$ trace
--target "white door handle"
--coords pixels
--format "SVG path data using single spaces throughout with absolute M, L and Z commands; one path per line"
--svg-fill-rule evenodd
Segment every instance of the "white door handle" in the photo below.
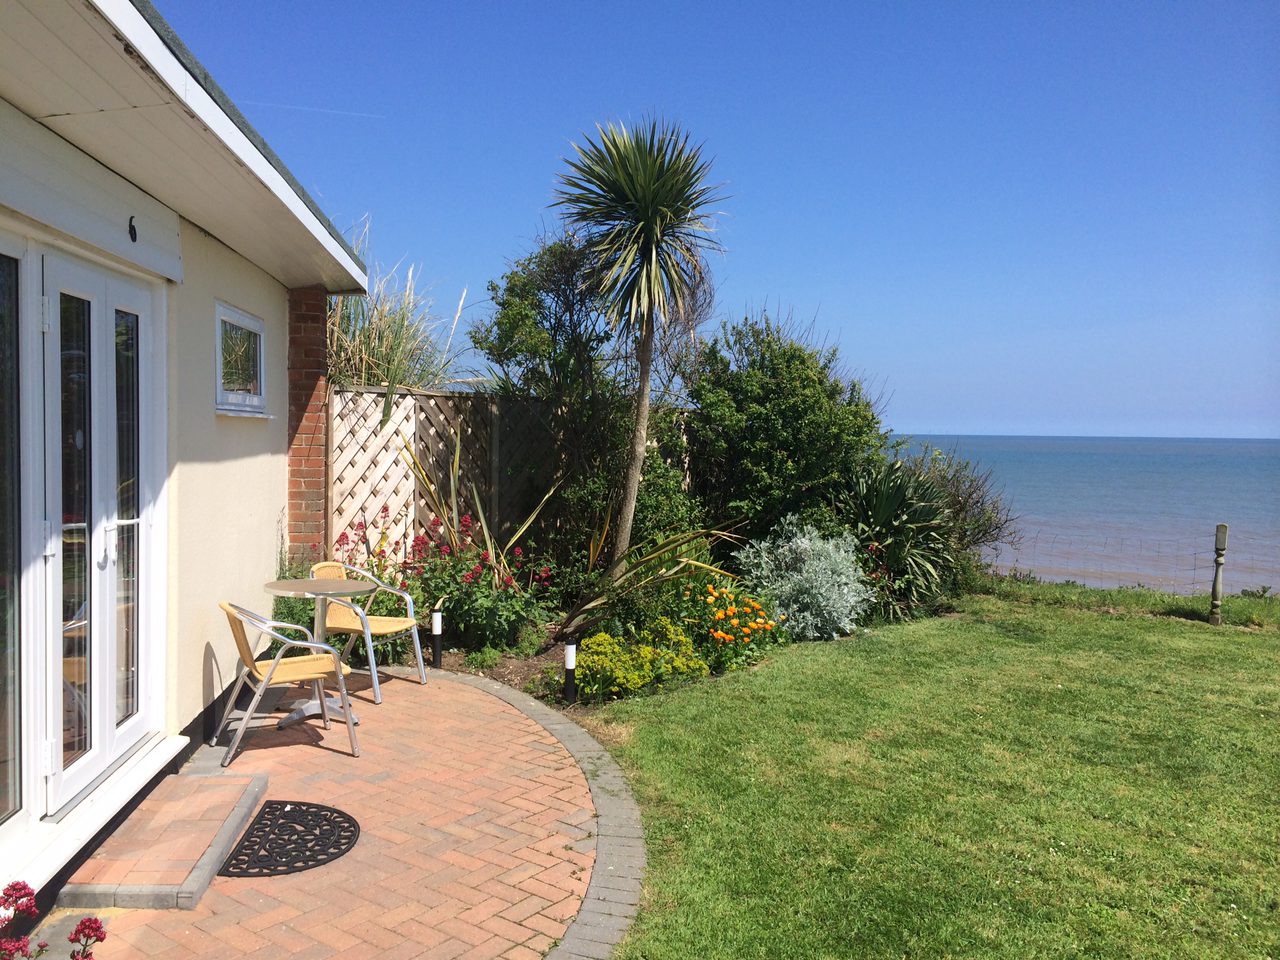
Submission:
M 117 523 L 106 523 L 104 527 L 105 538 L 104 539 L 104 549 L 103 560 L 104 566 L 117 563 L 118 557 L 118 531 L 119 527 Z

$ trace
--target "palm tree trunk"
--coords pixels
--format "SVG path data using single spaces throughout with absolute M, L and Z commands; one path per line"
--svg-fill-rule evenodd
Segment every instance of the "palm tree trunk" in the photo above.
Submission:
M 629 549 L 639 487 L 646 450 L 648 417 L 650 404 L 650 383 L 655 334 L 656 318 L 651 314 L 641 332 L 637 351 L 638 371 L 638 383 L 634 409 L 634 426 L 625 475 L 611 561 L 614 577 L 620 575 L 624 568 L 621 561 Z

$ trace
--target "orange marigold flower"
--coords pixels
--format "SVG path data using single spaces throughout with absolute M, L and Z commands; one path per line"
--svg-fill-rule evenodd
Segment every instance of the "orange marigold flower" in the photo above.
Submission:
M 717 610 L 715 616 L 715 620 L 723 620 L 726 614 L 724 610 Z
M 731 625 L 735 627 L 739 626 L 739 619 L 735 617 L 730 620 Z

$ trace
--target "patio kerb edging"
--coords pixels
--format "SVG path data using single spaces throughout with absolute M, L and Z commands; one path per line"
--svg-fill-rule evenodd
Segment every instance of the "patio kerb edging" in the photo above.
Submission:
M 637 806 L 620 768 L 605 748 L 575 722 L 528 695 L 489 678 L 444 671 L 431 671 L 430 679 L 461 683 L 484 691 L 511 705 L 543 727 L 563 745 L 584 772 L 596 812 L 596 856 L 589 883 L 580 909 L 558 944 L 546 955 L 545 960 L 606 960 L 626 933 L 637 911 L 646 862 L 644 836 Z

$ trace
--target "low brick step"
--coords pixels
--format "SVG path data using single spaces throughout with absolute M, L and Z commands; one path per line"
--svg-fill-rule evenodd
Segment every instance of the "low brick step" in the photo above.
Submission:
M 267 787 L 266 775 L 199 774 L 183 773 L 165 777 L 119 828 L 79 867 L 57 897 L 58 907 L 87 908 L 194 908 L 254 814 Z

